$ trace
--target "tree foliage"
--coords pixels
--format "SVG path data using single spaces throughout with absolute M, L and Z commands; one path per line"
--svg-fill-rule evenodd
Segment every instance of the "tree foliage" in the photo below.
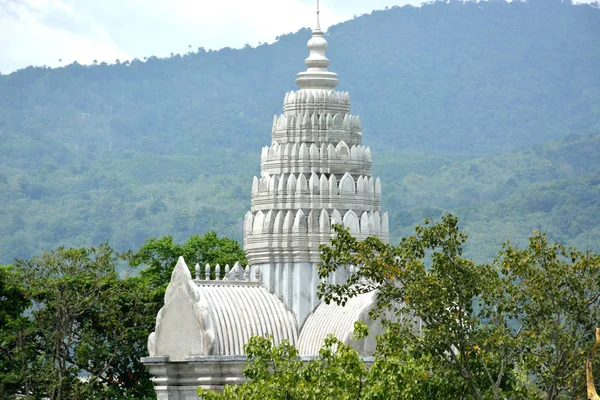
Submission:
M 436 224 L 426 221 L 425 225 L 416 227 L 415 235 L 402 240 L 398 246 L 386 245 L 376 238 L 369 238 L 362 242 L 356 241 L 346 230 L 337 228 L 338 236 L 332 240 L 332 246 L 323 249 L 323 261 L 319 271 L 321 278 L 346 265 L 362 266 L 344 285 L 321 284 L 320 291 L 324 300 L 342 303 L 349 297 L 362 292 L 377 290 L 377 308 L 372 315 L 383 319 L 385 324 L 394 329 L 411 345 L 417 344 L 438 363 L 446 366 L 460 376 L 473 398 L 501 398 L 519 395 L 557 399 L 561 394 L 576 398 L 584 395 L 585 374 L 583 368 L 588 343 L 593 342 L 593 329 L 600 320 L 600 256 L 549 242 L 544 234 L 534 232 L 527 249 L 519 249 L 507 242 L 493 264 L 478 265 L 461 255 L 467 236 L 458 227 L 458 219 L 446 213 Z M 410 314 L 420 321 L 418 331 L 396 318 L 402 314 Z
M 148 373 L 139 360 L 146 352 L 147 335 L 155 320 L 148 310 L 152 307 L 151 293 L 136 277 L 120 281 L 116 272 L 116 257 L 114 252 L 107 244 L 94 248 L 59 248 L 28 260 L 17 260 L 13 280 L 19 283 L 20 290 L 32 301 L 27 325 L 21 333 L 27 337 L 10 350 L 14 357 L 21 356 L 18 387 L 13 388 L 13 395 L 19 393 L 27 398 L 69 399 L 146 398 L 152 391 Z
M 210 399 L 259 398 L 271 399 L 334 398 L 379 399 L 449 398 L 458 399 L 550 399 L 583 398 L 586 392 L 584 367 L 589 348 L 594 341 L 594 328 L 600 320 L 600 256 L 549 242 L 544 234 L 534 231 L 527 248 L 517 248 L 507 241 L 492 264 L 477 264 L 461 255 L 468 236 L 459 229 L 457 217 L 446 213 L 437 224 L 426 219 L 424 226 L 416 226 L 414 235 L 404 239 L 396 246 L 385 244 L 374 236 L 358 242 L 344 227 L 335 226 L 336 235 L 329 246 L 323 246 L 319 274 L 324 281 L 318 289 L 323 301 L 341 304 L 360 293 L 377 291 L 376 305 L 370 316 L 382 322 L 386 332 L 378 338 L 376 352 L 372 360 L 362 358 L 349 345 L 329 336 L 318 357 L 305 363 L 299 360 L 297 352 L 287 343 L 273 347 L 267 338 L 254 338 L 247 347 L 249 364 L 244 373 L 249 381 L 239 387 L 227 387 L 223 394 L 210 393 L 200 389 L 198 393 Z M 325 279 L 333 272 L 349 265 L 360 266 L 346 283 L 330 284 Z M 368 333 L 365 323 L 356 323 L 354 334 L 361 338 Z
M 366 372 L 366 368 L 357 353 L 350 347 L 343 344 L 333 337 L 328 337 L 318 360 L 313 360 L 305 362 L 299 359 L 297 350 L 286 341 L 277 346 L 273 346 L 270 338 L 252 337 L 246 347 L 246 351 L 251 362 L 244 371 L 245 376 L 249 378 L 251 382 L 236 386 L 227 386 L 222 394 L 201 389 L 197 391 L 202 398 L 211 399 L 306 399 L 331 398 L 348 399 L 355 398 L 360 391 L 362 379 Z
M 0 398 L 7 398 L 19 388 L 25 365 L 24 360 L 31 351 L 31 345 L 26 342 L 28 335 L 29 319 L 22 314 L 32 304 L 16 277 L 13 266 L 0 266 Z
M 459 386 L 451 387 L 452 383 L 438 375 L 433 374 L 425 365 L 433 365 L 427 360 L 413 360 L 409 354 L 397 347 L 385 357 L 379 357 L 372 362 L 365 362 L 355 349 L 331 335 L 326 338 L 318 357 L 307 359 L 299 359 L 297 350 L 286 341 L 274 347 L 270 338 L 252 337 L 246 347 L 249 362 L 243 373 L 249 381 L 238 386 L 226 386 L 223 393 L 198 388 L 198 394 L 201 398 L 209 400 L 226 399 L 267 399 L 271 400 L 312 399 L 392 399 L 438 398 L 436 396 L 460 395 Z
M 506 295 L 510 300 L 502 303 L 521 330 L 520 355 L 519 360 L 530 374 L 535 377 L 536 384 L 546 392 L 548 398 L 555 398 L 566 391 L 571 397 L 584 396 L 586 376 L 581 366 L 585 363 L 588 348 L 594 337 L 593 332 L 600 323 L 600 255 L 580 252 L 562 245 L 549 243 L 545 235 L 536 232 L 531 238 L 528 249 L 518 249 L 507 243 L 496 263 L 506 283 Z
M 181 245 L 174 243 L 171 237 L 149 239 L 138 251 L 119 255 L 130 260 L 132 266 L 138 268 L 144 266 L 139 275 L 120 278 L 117 273 L 118 256 L 108 244 L 87 248 L 59 248 L 28 260 L 17 260 L 14 266 L 0 267 L 0 398 L 63 399 L 154 399 L 155 393 L 147 370 L 139 360 L 147 354 L 147 337 L 154 328 L 157 313 L 163 303 L 164 291 L 177 258 L 183 255 L 188 262 L 199 261 L 226 264 L 244 260 L 244 254 L 237 242 L 227 238 L 220 238 L 212 232 L 202 236 L 195 235 Z
M 204 277 L 205 265 L 210 264 L 213 269 L 217 264 L 233 266 L 237 261 L 246 266 L 247 262 L 244 251 L 237 241 L 225 237 L 219 238 L 215 232 L 211 231 L 202 236 L 194 235 L 181 245 L 175 243 L 171 235 L 159 238 L 150 238 L 135 252 L 131 252 L 125 255 L 132 267 L 147 266 L 140 273 L 146 282 L 153 287 L 165 288 L 169 282 L 172 271 L 176 264 L 179 257 L 183 256 L 187 263 L 193 276 L 195 275 L 194 264 L 200 264 L 201 276 Z

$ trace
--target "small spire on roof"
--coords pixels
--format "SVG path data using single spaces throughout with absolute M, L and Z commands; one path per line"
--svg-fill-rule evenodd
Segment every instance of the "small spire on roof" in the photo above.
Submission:
M 321 30 L 320 25 L 320 13 L 319 0 L 317 0 L 317 12 L 316 10 L 317 17 L 317 21 L 315 30 L 318 31 L 320 31 Z

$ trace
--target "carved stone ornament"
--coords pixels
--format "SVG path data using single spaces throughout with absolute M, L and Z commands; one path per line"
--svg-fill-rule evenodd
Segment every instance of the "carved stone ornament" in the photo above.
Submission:
M 170 361 L 184 361 L 185 357 L 211 354 L 214 340 L 214 332 L 210 318 L 206 301 L 202 297 L 200 289 L 194 282 L 184 259 L 180 257 L 173 271 L 170 282 L 166 290 L 164 305 L 157 314 L 155 332 L 151 333 L 148 340 L 148 350 L 151 357 L 168 356 Z

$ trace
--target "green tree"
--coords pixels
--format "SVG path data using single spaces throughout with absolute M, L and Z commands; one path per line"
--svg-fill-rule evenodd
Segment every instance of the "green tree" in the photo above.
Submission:
M 536 232 L 530 239 L 528 249 L 519 249 L 508 243 L 504 244 L 502 252 L 496 261 L 497 266 L 507 284 L 506 301 L 501 304 L 512 316 L 524 339 L 520 344 L 519 360 L 527 372 L 535 378 L 535 383 L 548 399 L 558 399 L 562 394 L 574 399 L 585 396 L 586 375 L 581 366 L 585 364 L 589 343 L 593 342 L 595 328 L 600 324 L 600 255 L 584 252 L 555 243 L 550 243 L 544 234 Z
M 192 270 L 196 263 L 200 264 L 202 277 L 204 274 L 204 268 L 207 263 L 213 267 L 217 264 L 224 266 L 228 264 L 232 266 L 237 262 L 247 264 L 246 258 L 242 248 L 237 241 L 225 237 L 219 238 L 217 234 L 211 231 L 202 236 L 194 235 L 181 245 L 174 242 L 172 236 L 166 236 L 159 238 L 150 238 L 135 252 L 129 252 L 125 257 L 131 266 L 136 268 L 143 265 L 147 267 L 139 273 L 147 283 L 153 287 L 164 289 L 168 285 L 172 271 L 179 257 L 183 256 L 189 266 Z M 196 272 L 191 270 L 192 276 Z
M 199 390 L 199 394 L 209 399 L 260 398 L 268 399 L 341 398 L 374 399 L 454 398 L 459 399 L 536 399 L 583 398 L 585 394 L 585 363 L 589 345 L 594 339 L 594 327 L 600 320 L 600 256 L 549 243 L 545 235 L 535 232 L 527 249 L 519 249 L 506 242 L 494 264 L 478 265 L 461 255 L 468 236 L 459 229 L 457 218 L 446 213 L 437 224 L 426 220 L 424 226 L 417 226 L 414 235 L 402 240 L 398 246 L 388 245 L 373 237 L 358 242 L 344 227 L 335 226 L 336 235 L 329 246 L 323 246 L 319 275 L 325 280 L 336 269 L 359 266 L 344 284 L 321 284 L 319 290 L 324 301 L 344 304 L 349 298 L 361 293 L 377 291 L 376 306 L 370 317 L 381 320 L 386 330 L 378 339 L 372 365 L 367 365 L 350 346 L 329 337 L 317 358 L 306 362 L 299 361 L 296 350 L 286 343 L 273 347 L 266 338 L 253 338 L 247 347 L 249 364 L 245 371 L 248 382 L 238 387 L 228 387 L 221 395 Z M 355 332 L 359 338 L 366 335 L 366 324 L 356 323 Z
M 331 335 L 327 337 L 318 357 L 305 360 L 299 358 L 297 350 L 286 341 L 276 346 L 272 345 L 270 338 L 252 337 L 247 345 L 248 364 L 244 371 L 247 382 L 238 386 L 227 386 L 221 394 L 200 388 L 196 391 L 201 398 L 210 400 L 225 399 L 266 399 L 270 400 L 305 399 L 382 399 L 461 398 L 464 390 L 457 381 L 438 371 L 431 359 L 427 357 L 413 358 L 411 352 L 407 352 L 403 346 L 398 346 L 397 336 L 390 332 L 390 345 L 372 361 L 365 361 L 354 348 Z M 368 333 L 365 324 L 357 323 L 355 329 L 356 338 L 361 338 Z
M 30 311 L 32 326 L 28 338 L 33 347 L 33 354 L 27 354 L 28 358 L 16 392 L 31 398 L 68 399 L 143 398 L 154 395 L 146 368 L 138 361 L 146 352 L 146 342 L 149 331 L 153 328 L 155 315 L 152 294 L 138 278 L 119 280 L 116 271 L 116 254 L 107 244 L 94 248 L 59 248 L 28 260 L 17 260 L 15 266 L 17 277 L 22 283 L 22 291 L 33 302 Z
M 395 332 L 410 352 L 428 357 L 443 370 L 452 371 L 455 377 L 462 380 L 473 399 L 502 398 L 513 391 L 515 375 L 512 362 L 515 349 L 511 340 L 511 327 L 503 309 L 494 307 L 501 297 L 502 281 L 491 265 L 479 265 L 461 256 L 467 235 L 458 229 L 458 221 L 453 215 L 444 215 L 439 223 L 432 225 L 428 219 L 424 226 L 416 226 L 415 235 L 402 240 L 398 246 L 388 245 L 374 236 L 358 242 L 347 230 L 336 226 L 337 237 L 331 240 L 331 247 L 323 246 L 319 275 L 324 279 L 337 269 L 350 265 L 360 266 L 345 284 L 320 284 L 319 291 L 324 301 L 344 304 L 349 297 L 374 290 L 378 292 L 376 307 L 371 318 L 382 319 L 385 327 Z M 413 315 L 414 321 L 408 320 L 400 315 Z M 387 347 L 385 342 L 379 346 Z
M 398 246 L 388 245 L 373 237 L 359 242 L 344 229 L 336 227 L 337 237 L 332 240 L 332 246 L 322 248 L 322 263 L 318 270 L 323 279 L 338 268 L 348 265 L 361 266 L 345 285 L 320 284 L 320 292 L 326 302 L 332 301 L 343 304 L 348 298 L 360 293 L 374 290 L 378 291 L 377 306 L 371 317 L 382 319 L 385 326 L 406 344 L 406 350 L 430 356 L 436 365 L 451 371 L 463 381 L 471 398 L 540 397 L 556 399 L 563 394 L 575 399 L 585 395 L 585 373 L 583 369 L 587 347 L 593 338 L 593 329 L 600 319 L 600 256 L 549 243 L 545 235 L 535 232 L 527 249 L 519 250 L 507 242 L 493 265 L 479 265 L 461 256 L 467 237 L 458 227 L 457 217 L 447 214 L 435 225 L 426 219 L 425 226 L 417 226 L 415 235 L 402 240 Z M 397 317 L 402 314 L 413 315 L 419 326 L 417 330 Z M 379 346 L 384 348 L 392 337 L 385 336 Z
M 139 276 L 119 279 L 116 268 L 117 254 L 108 244 L 87 248 L 59 248 L 28 260 L 17 260 L 14 267 L 0 267 L 0 398 L 15 397 L 61 399 L 151 398 L 155 396 L 148 372 L 139 360 L 147 354 L 146 344 L 149 333 L 154 329 L 156 315 L 163 302 L 164 288 L 168 284 L 172 268 L 171 262 L 183 254 L 187 260 L 223 264 L 246 260 L 238 243 L 210 232 L 202 237 L 195 235 L 182 245 L 175 244 L 171 237 L 149 240 L 135 253 L 131 252 L 123 256 L 136 266 L 143 264 L 148 266 Z
M 26 360 L 32 353 L 31 345 L 27 341 L 31 327 L 30 320 L 22 315 L 26 309 L 32 305 L 19 281 L 16 277 L 12 266 L 0 266 L 0 398 L 7 398 L 18 391 L 27 365 Z
M 286 341 L 277 346 L 273 346 L 270 338 L 253 337 L 246 346 L 249 362 L 243 374 L 251 381 L 238 386 L 227 386 L 222 394 L 198 388 L 198 394 L 204 399 L 282 399 L 354 399 L 359 398 L 367 371 L 365 364 L 354 349 L 350 346 L 344 344 L 334 337 L 330 335 L 326 340 L 318 359 L 303 362 L 298 356 L 297 350 Z

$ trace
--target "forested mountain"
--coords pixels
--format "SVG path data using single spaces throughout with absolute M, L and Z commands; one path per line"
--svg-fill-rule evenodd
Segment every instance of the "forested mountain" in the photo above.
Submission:
M 459 217 L 465 230 L 470 236 L 467 248 L 468 256 L 484 261 L 491 260 L 499 248 L 501 242 L 509 238 L 519 246 L 525 246 L 533 230 L 546 231 L 553 240 L 587 249 L 598 251 L 600 232 L 600 134 L 583 136 L 570 135 L 562 139 L 509 153 L 457 162 L 435 155 L 405 155 L 383 154 L 378 160 L 376 169 L 385 183 L 384 203 L 390 210 L 390 226 L 395 239 L 411 234 L 415 224 L 422 223 L 424 218 L 441 216 L 445 211 L 450 211 Z
M 525 239 L 533 226 L 549 232 L 554 239 L 582 247 L 593 246 L 600 228 L 597 217 L 600 143 L 600 8 L 555 0 L 531 0 L 526 2 L 443 2 L 378 11 L 329 28 L 331 69 L 340 75 L 340 89 L 351 92 L 354 113 L 362 116 L 365 143 L 374 149 L 374 171 L 383 177 L 384 207 L 390 211 L 393 231 L 396 238 L 421 218 L 451 209 L 463 220 L 473 239 L 469 252 L 485 259 L 503 238 Z M 76 64 L 57 69 L 31 67 L 0 78 L 0 263 L 8 263 L 15 257 L 27 257 L 60 244 L 84 246 L 107 240 L 120 251 L 138 247 L 147 237 L 172 234 L 179 240 L 211 229 L 240 240 L 242 215 L 249 206 L 251 176 L 259 172 L 260 147 L 269 143 L 272 115 L 280 112 L 284 92 L 294 88 L 295 74 L 303 69 L 309 29 L 282 36 L 272 45 L 205 52 L 202 48 L 184 55 L 87 66 Z

